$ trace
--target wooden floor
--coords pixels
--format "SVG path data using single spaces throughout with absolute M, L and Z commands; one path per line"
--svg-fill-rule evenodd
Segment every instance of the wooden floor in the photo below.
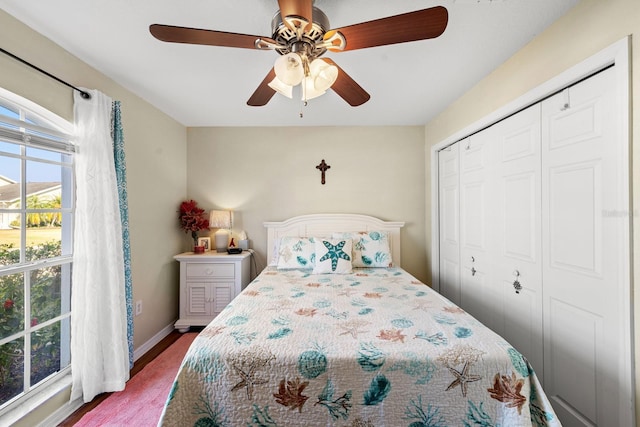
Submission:
M 130 372 L 130 376 L 131 378 L 143 369 L 148 364 L 182 336 L 182 334 L 174 330 L 160 342 L 136 361 Z M 57 426 L 60 427 L 68 427 L 72 426 L 76 423 L 87 413 L 97 406 L 108 397 L 112 393 L 102 393 L 94 398 L 91 402 L 85 404 L 64 421 Z

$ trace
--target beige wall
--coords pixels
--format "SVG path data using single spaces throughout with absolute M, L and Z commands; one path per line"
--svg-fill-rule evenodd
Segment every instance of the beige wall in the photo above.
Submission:
M 441 141 L 538 86 L 576 64 L 623 38 L 629 35 L 637 39 L 640 35 L 640 0 L 582 0 L 578 5 L 505 63 L 449 107 L 426 126 L 426 139 L 428 147 Z M 632 146 L 633 212 L 640 212 L 640 136 L 640 45 L 637 40 L 632 40 L 631 64 L 632 110 L 631 124 Z M 634 232 L 633 239 L 634 258 L 633 262 L 634 282 L 639 284 L 640 266 L 640 218 L 636 214 L 633 219 Z M 636 315 L 636 331 L 640 331 L 639 316 Z M 640 308 L 640 296 L 635 298 L 635 306 Z M 636 370 L 638 374 L 640 360 L 636 356 Z M 636 395 L 640 397 L 640 389 L 636 384 Z M 636 334 L 636 342 L 640 344 L 640 335 Z M 430 210 L 427 210 L 427 221 L 430 221 Z M 428 233 L 429 246 L 432 238 Z M 640 291 L 633 294 L 640 295 Z
M 134 300 L 143 300 L 143 313 L 134 319 L 134 348 L 138 348 L 177 318 L 178 265 L 171 257 L 182 249 L 182 237 L 176 225 L 178 204 L 186 195 L 186 131 L 184 127 L 65 51 L 0 10 L 0 38 L 3 48 L 22 58 L 75 85 L 98 89 L 114 99 L 121 101 L 126 151 L 131 244 L 133 290 Z M 0 86 L 37 103 L 68 120 L 73 118 L 73 97 L 70 89 L 34 71 L 10 57 L 0 54 Z M 35 425 L 60 405 L 53 403 L 68 400 L 68 396 L 58 395 L 54 400 L 22 421 L 19 425 Z
M 280 221 L 296 215 L 315 213 L 353 213 L 368 214 L 387 220 L 407 222 L 402 232 L 402 266 L 419 279 L 428 283 L 429 274 L 426 263 L 425 230 L 424 212 L 425 200 L 424 128 L 420 127 L 305 127 L 282 128 L 191 128 L 188 132 L 188 195 L 196 200 L 204 209 L 221 208 L 235 210 L 234 230 L 246 230 L 258 254 L 259 265 L 264 266 L 266 255 L 266 232 L 263 221 Z M 320 172 L 315 168 L 324 158 L 331 167 L 326 174 L 326 185 L 320 185 Z

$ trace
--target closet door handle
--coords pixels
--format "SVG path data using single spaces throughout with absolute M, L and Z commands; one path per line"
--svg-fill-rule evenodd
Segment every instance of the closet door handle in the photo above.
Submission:
M 517 295 L 518 293 L 519 295 L 521 288 L 522 290 L 522 286 L 518 280 L 516 279 L 513 284 L 513 286 Z
M 519 281 L 519 276 L 520 274 L 518 270 L 516 270 L 515 269 L 514 274 L 516 277 L 515 281 L 513 282 L 513 286 L 515 290 L 516 294 L 519 294 L 522 288 L 522 286 Z
M 476 276 L 475 275 L 477 271 L 474 267 L 471 267 L 471 272 L 472 276 Z

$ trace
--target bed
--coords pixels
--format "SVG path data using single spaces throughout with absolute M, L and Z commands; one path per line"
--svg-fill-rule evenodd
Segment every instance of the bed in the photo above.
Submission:
M 159 425 L 174 426 L 486 426 L 560 426 L 530 364 L 507 342 L 457 306 L 400 268 L 400 230 L 404 223 L 382 221 L 367 215 L 304 215 L 281 222 L 267 222 L 267 267 L 199 334 L 185 356 L 168 397 Z

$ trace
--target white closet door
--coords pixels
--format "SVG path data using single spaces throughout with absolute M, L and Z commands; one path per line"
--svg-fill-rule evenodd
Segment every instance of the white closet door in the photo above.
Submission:
M 544 386 L 560 419 L 564 426 L 615 426 L 632 425 L 630 397 L 624 391 L 631 375 L 625 368 L 631 350 L 625 345 L 630 321 L 627 317 L 630 296 L 626 293 L 624 266 L 629 243 L 627 229 L 629 208 L 620 189 L 623 178 L 624 144 L 619 134 L 617 103 L 615 99 L 616 81 L 613 69 L 608 69 L 543 102 L 542 154 L 543 162 L 543 253 L 545 349 Z
M 495 150 L 496 161 L 493 169 L 493 190 L 496 194 L 491 220 L 493 233 L 491 258 L 494 264 L 494 279 L 492 283 L 498 298 L 493 305 L 499 315 L 495 323 L 495 330 L 528 359 L 539 376 L 543 378 L 542 270 L 541 257 L 541 210 L 540 105 L 537 104 L 513 115 L 486 130 Z
M 439 152 L 439 192 L 438 196 L 439 202 L 439 287 L 439 292 L 456 304 L 460 305 L 460 252 L 459 213 L 459 144 L 457 143 Z
M 459 142 L 460 172 L 460 250 L 461 276 L 460 305 L 468 312 L 490 328 L 494 327 L 495 310 L 493 310 L 495 298 L 492 291 L 492 263 L 490 259 L 490 239 L 492 235 L 489 220 L 492 211 L 491 190 L 491 169 L 494 158 L 491 152 L 493 145 L 485 132 L 480 132 Z

